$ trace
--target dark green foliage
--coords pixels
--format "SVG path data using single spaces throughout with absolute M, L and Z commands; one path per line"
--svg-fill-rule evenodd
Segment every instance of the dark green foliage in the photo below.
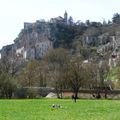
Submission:
M 120 14 L 116 13 L 114 14 L 112 19 L 113 23 L 119 24 L 120 22 Z
M 71 25 L 75 24 L 74 23 L 73 20 L 74 19 L 70 16 L 68 20 L 68 24 Z
M 54 45 L 55 49 L 57 47 L 61 47 L 70 48 L 71 46 L 72 41 L 75 36 L 75 33 L 74 26 L 66 25 L 62 24 L 58 24 L 56 25 L 57 31 L 55 32 L 56 42 L 55 40 Z
M 90 47 L 92 48 L 81 48 L 80 53 L 84 59 L 94 58 L 97 54 L 96 49 L 95 47 Z

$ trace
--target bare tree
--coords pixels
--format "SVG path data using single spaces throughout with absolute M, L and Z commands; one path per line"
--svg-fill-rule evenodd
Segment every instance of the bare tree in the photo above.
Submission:
M 85 86 L 89 89 L 93 89 L 98 83 L 98 65 L 96 63 L 88 62 L 89 63 L 84 63 L 85 76 L 84 77 L 86 82 Z
M 107 77 L 109 73 L 110 69 L 109 68 L 108 62 L 106 61 L 102 61 L 100 65 L 98 66 L 99 76 L 99 83 L 100 81 L 99 85 L 102 90 L 105 94 L 105 96 L 103 97 L 107 98 L 107 91 L 110 89 L 109 86 L 106 81 L 107 81 Z
M 61 94 L 61 99 L 62 97 L 62 91 L 65 85 L 64 86 L 65 79 L 64 74 L 67 67 L 68 59 L 69 61 L 68 56 L 68 51 L 62 48 L 58 48 L 58 49 L 53 50 L 50 52 L 49 53 L 46 57 L 46 60 L 48 64 L 49 72 L 49 79 L 50 83 L 55 89 L 58 97 L 60 97 L 59 94 Z
M 36 72 L 35 76 L 36 80 L 36 86 L 42 87 L 46 87 L 47 83 L 47 77 L 48 71 L 46 63 L 42 60 L 40 60 L 37 67 L 36 68 Z
M 68 81 L 74 93 L 76 98 L 78 98 L 78 93 L 80 89 L 85 81 L 84 82 L 84 77 L 85 73 L 82 61 L 79 57 L 75 57 L 77 58 L 72 59 L 70 62 L 68 69 Z
M 88 83 L 89 88 L 93 88 L 91 89 L 95 90 L 95 94 L 97 94 L 94 96 L 98 97 L 96 96 L 100 97 L 100 92 L 104 92 L 105 94 L 105 98 L 107 97 L 107 93 L 108 85 L 106 81 L 108 73 L 109 73 L 109 67 L 107 63 L 107 61 L 100 61 L 100 63 L 91 63 L 87 64 L 86 71 L 87 69 L 86 73 L 86 77 L 88 78 L 87 84 Z
M 0 61 L 0 97 L 3 98 L 11 98 L 14 91 L 15 91 L 16 87 L 16 83 L 14 77 L 13 75 L 12 77 L 11 70 L 11 63 L 10 59 L 7 58 L 9 57 L 3 57 Z
M 20 84 L 23 86 L 31 87 L 35 85 L 36 81 L 37 81 L 35 75 L 36 77 L 36 72 L 38 65 L 39 67 L 39 62 L 35 60 L 30 60 L 32 61 L 28 62 L 27 66 L 21 71 L 20 78 Z

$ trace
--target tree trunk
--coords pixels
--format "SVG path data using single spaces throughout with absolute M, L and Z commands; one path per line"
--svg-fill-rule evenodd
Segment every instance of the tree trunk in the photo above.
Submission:
M 60 96 L 61 100 L 63 97 L 62 93 L 63 91 L 63 87 L 64 86 L 60 85 Z
M 57 98 L 60 98 L 59 93 L 59 91 L 57 87 L 56 87 L 55 91 L 56 89 Z
M 76 90 L 74 91 L 75 97 L 77 100 L 78 98 L 78 90 Z

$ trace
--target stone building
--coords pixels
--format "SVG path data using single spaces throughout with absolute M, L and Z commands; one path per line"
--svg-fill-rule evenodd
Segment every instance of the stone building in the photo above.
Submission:
M 53 23 L 60 23 L 67 24 L 68 22 L 68 15 L 66 11 L 65 10 L 64 17 L 64 18 L 60 16 L 59 16 L 55 18 L 51 18 L 50 22 Z

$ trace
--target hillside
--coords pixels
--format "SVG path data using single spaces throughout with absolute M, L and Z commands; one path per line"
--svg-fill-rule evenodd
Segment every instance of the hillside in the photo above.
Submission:
M 13 92 L 17 92 L 19 97 L 23 97 L 29 96 L 29 98 L 34 96 L 35 91 L 31 89 L 25 89 L 23 88 L 40 87 L 51 87 L 55 89 L 58 97 L 60 97 L 59 93 L 61 93 L 61 99 L 62 97 L 62 90 L 67 89 L 73 90 L 77 98 L 78 91 L 81 89 L 97 89 L 99 92 L 99 88 L 104 89 L 105 88 L 111 90 L 114 88 L 116 89 L 120 88 L 119 81 L 119 76 L 117 67 L 119 68 L 118 64 L 120 53 L 120 15 L 116 17 L 117 14 L 114 15 L 111 21 L 100 23 L 102 22 L 92 22 L 88 20 L 84 23 L 80 21 L 74 22 L 72 17 L 68 17 L 67 12 L 65 12 L 64 17 L 59 16 L 55 18 L 51 18 L 50 21 L 38 20 L 33 23 L 24 23 L 24 27 L 15 39 L 14 44 L 5 46 L 0 50 L 1 57 L 0 62 L 0 71 L 1 93 L 1 98 L 11 98 Z M 105 93 L 105 98 L 107 98 L 107 93 Z M 97 91 L 96 96 L 100 95 Z M 24 92 L 26 95 L 24 96 Z M 11 91 L 10 93 L 9 88 Z
M 1 51 L 1 56 L 16 56 L 25 59 L 39 59 L 43 57 L 50 49 L 61 47 L 69 49 L 82 55 L 84 59 L 88 59 L 95 56 L 107 54 L 109 53 L 109 58 L 113 55 L 117 55 L 119 50 L 120 42 L 120 24 L 111 22 L 105 23 L 95 22 L 91 22 L 88 20 L 85 22 L 87 23 L 79 22 L 74 23 L 72 18 L 71 16 L 68 20 L 67 14 L 65 11 L 64 18 L 60 16 L 55 18 L 51 18 L 51 20 L 47 22 L 43 20 L 38 20 L 34 23 L 24 23 L 24 27 L 21 31 L 18 36 L 14 41 L 14 44 L 10 45 L 4 46 Z

